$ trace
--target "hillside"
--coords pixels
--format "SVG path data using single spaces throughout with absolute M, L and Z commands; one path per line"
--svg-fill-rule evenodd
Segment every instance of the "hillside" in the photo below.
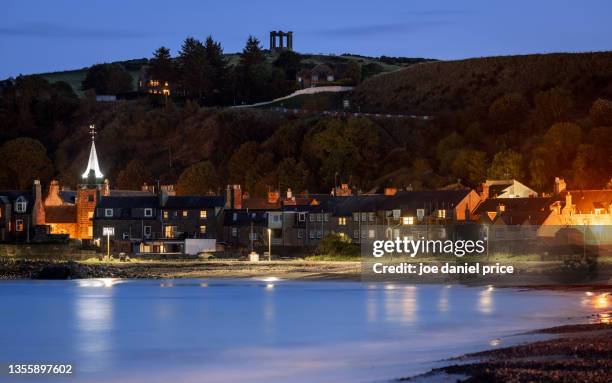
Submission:
M 397 58 L 383 57 L 379 58 L 348 54 L 338 55 L 308 54 L 302 54 L 302 60 L 301 64 L 305 67 L 313 67 L 319 64 L 335 65 L 340 64 L 357 63 L 366 69 L 366 73 L 376 74 L 394 71 L 416 63 L 426 61 L 426 59 L 418 58 Z M 38 74 L 52 83 L 60 81 L 64 81 L 70 85 L 75 93 L 82 95 L 81 83 L 85 77 L 88 67 L 79 69 Z M 143 58 L 116 62 L 124 66 L 133 78 L 133 90 L 137 90 L 137 86 L 141 67 L 149 64 L 149 59 Z M 238 64 L 239 60 L 239 53 L 229 53 L 224 55 L 229 66 L 234 66 Z M 266 57 L 267 61 L 272 62 L 278 57 L 278 55 L 267 52 Z
M 441 61 L 421 63 L 401 70 L 372 77 L 364 82 L 355 90 L 353 102 L 370 111 L 395 112 L 438 115 L 442 112 L 487 107 L 503 94 L 518 93 L 530 100 L 537 92 L 547 90 L 554 87 L 561 87 L 575 95 L 578 106 L 589 105 L 595 98 L 612 98 L 612 52 L 601 52 L 597 53 L 566 53 L 476 58 L 457 61 Z
M 539 191 L 550 191 L 555 177 L 564 177 L 572 188 L 612 187 L 612 58 L 610 53 L 498 57 L 451 62 L 420 63 L 409 68 L 372 77 L 356 89 L 351 108 L 367 112 L 379 108 L 394 114 L 433 114 L 433 119 L 383 118 L 374 115 L 332 116 L 321 114 L 283 114 L 256 108 L 227 108 L 203 106 L 192 100 L 159 102 L 152 96 L 106 104 L 75 95 L 64 81 L 52 84 L 38 76 L 18 78 L 0 93 L 0 189 L 28 188 L 35 176 L 45 183 L 52 177 L 73 188 L 87 159 L 89 144 L 88 124 L 95 123 L 98 130 L 96 143 L 104 174 L 119 188 L 135 188 L 145 182 L 152 183 L 199 183 L 201 190 L 216 190 L 228 183 L 238 183 L 253 194 L 264 195 L 272 186 L 326 193 L 338 178 L 365 192 L 386 187 L 429 189 L 457 183 L 474 187 L 486 179 L 516 178 Z M 346 94 L 324 93 L 287 99 L 266 107 L 304 108 L 309 110 L 338 109 Z M 268 88 L 265 82 L 253 85 L 255 91 Z

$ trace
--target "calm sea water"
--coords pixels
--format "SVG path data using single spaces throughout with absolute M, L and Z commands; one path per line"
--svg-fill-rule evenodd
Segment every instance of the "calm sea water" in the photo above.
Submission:
M 512 334 L 528 330 L 561 324 L 607 308 L 607 300 L 595 294 L 554 292 L 437 285 L 412 286 L 347 282 L 309 282 L 270 280 L 125 280 L 101 279 L 66 281 L 0 281 L 0 362 L 60 362 L 74 364 L 75 374 L 70 378 L 20 378 L 14 381 L 127 382 L 361 382 L 383 381 L 426 371 L 438 360 L 494 346 L 501 347 L 520 340 Z

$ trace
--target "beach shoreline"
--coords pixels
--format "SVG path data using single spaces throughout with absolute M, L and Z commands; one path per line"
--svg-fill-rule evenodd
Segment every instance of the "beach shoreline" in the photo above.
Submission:
M 248 278 L 276 276 L 285 279 L 322 280 L 361 280 L 361 263 L 349 261 L 321 261 L 293 260 L 250 262 L 239 260 L 156 260 L 121 262 L 117 261 L 106 262 L 100 261 L 58 261 L 26 260 L 1 260 L 0 265 L 0 279 L 67 279 L 100 278 L 155 279 L 188 278 Z
M 560 326 L 532 331 L 526 334 L 516 335 L 550 335 L 549 339 L 536 341 L 532 340 L 508 347 L 491 349 L 467 354 L 446 360 L 443 367 L 435 368 L 426 373 L 414 376 L 396 378 L 397 382 L 427 383 L 456 382 L 482 383 L 533 382 L 609 382 L 612 375 L 612 327 L 610 319 L 612 312 L 593 315 L 589 320 L 596 323 L 586 323 Z

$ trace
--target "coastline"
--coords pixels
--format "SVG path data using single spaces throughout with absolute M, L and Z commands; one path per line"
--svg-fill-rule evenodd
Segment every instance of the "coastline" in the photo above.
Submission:
M 566 325 L 533 331 L 523 335 L 551 335 L 549 340 L 531 341 L 508 347 L 477 352 L 446 360 L 448 364 L 443 367 L 433 369 L 421 375 L 394 379 L 399 382 L 428 383 L 441 382 L 500 383 L 505 382 L 609 382 L 612 371 L 612 312 L 597 315 L 594 319 L 597 323 Z
M 320 261 L 294 260 L 251 262 L 236 260 L 193 260 L 110 262 L 70 261 L 0 260 L 0 279 L 66 279 L 99 278 L 155 279 L 174 278 L 242 278 L 265 277 L 275 276 L 286 279 L 321 280 L 353 280 L 357 281 L 361 279 L 361 263 L 349 261 Z

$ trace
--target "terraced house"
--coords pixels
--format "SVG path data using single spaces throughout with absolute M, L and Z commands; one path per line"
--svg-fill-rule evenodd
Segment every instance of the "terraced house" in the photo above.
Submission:
M 104 248 L 109 241 L 112 252 L 119 252 L 141 254 L 195 254 L 207 251 L 215 251 L 218 226 L 224 202 L 223 196 L 170 196 L 163 192 L 156 196 L 102 197 L 96 206 L 94 218 L 94 234 L 96 243 Z M 112 236 L 112 240 L 108 238 L 104 242 L 105 236 Z

